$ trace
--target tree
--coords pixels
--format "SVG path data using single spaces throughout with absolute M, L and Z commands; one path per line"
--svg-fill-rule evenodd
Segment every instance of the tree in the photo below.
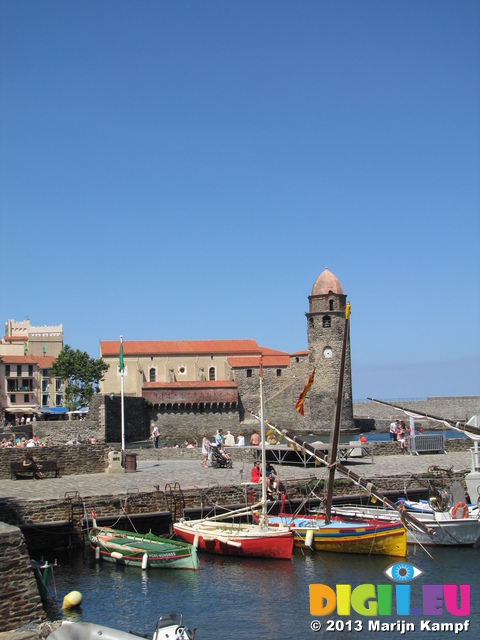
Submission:
M 74 351 L 69 345 L 66 345 L 57 357 L 51 366 L 51 370 L 54 376 L 62 378 L 64 382 L 64 405 L 70 410 L 74 410 L 78 407 L 87 405 L 92 397 L 98 390 L 98 384 L 104 377 L 104 373 L 109 369 L 109 365 L 101 358 L 96 360 L 89 357 L 88 353 L 78 350 Z

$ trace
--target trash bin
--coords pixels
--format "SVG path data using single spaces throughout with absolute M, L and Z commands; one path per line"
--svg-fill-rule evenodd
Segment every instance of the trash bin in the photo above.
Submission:
M 132 472 L 136 472 L 137 468 L 136 459 L 136 453 L 126 453 L 125 456 L 125 472 L 128 473 Z

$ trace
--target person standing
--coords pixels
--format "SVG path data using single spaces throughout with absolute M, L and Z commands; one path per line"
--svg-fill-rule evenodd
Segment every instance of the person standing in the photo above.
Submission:
M 152 436 L 154 447 L 155 448 L 157 449 L 159 444 L 160 434 L 158 427 L 155 425 L 153 428 Z
M 390 424 L 389 433 L 391 441 L 393 442 L 397 440 L 397 429 L 399 425 L 399 422 L 400 421 L 396 420 Z
M 204 468 L 206 468 L 211 444 L 207 437 L 208 436 L 205 432 L 202 441 L 202 453 L 204 457 L 201 463 Z
M 260 437 L 258 433 L 259 432 L 254 431 L 250 439 L 250 445 L 253 446 L 259 446 L 260 444 Z

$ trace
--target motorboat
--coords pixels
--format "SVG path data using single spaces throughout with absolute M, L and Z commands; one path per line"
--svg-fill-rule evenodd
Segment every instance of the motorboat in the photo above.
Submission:
M 75 622 L 64 620 L 61 626 L 49 635 L 50 640 L 97 640 L 102 637 L 102 640 L 139 640 L 139 637 L 145 638 L 145 636 L 132 632 L 127 632 L 89 622 Z M 151 640 L 193 640 L 195 635 L 195 629 L 191 630 L 183 625 L 182 614 L 178 613 L 172 613 L 163 616 L 158 619 L 156 627 Z

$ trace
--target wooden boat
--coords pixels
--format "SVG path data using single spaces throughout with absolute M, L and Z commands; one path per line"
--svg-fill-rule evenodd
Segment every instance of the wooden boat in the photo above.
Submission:
M 133 632 L 126 632 L 89 622 L 75 622 L 64 620 L 59 628 L 49 635 L 50 640 L 91 640 L 94 638 L 103 638 L 106 640 L 138 640 L 140 636 L 143 638 L 147 637 Z M 182 614 L 178 613 L 172 613 L 159 618 L 153 635 L 151 640 L 194 640 L 195 632 L 195 628 L 193 631 L 184 626 L 182 622 Z
M 197 547 L 202 551 L 224 555 L 277 559 L 291 559 L 293 551 L 293 534 L 287 526 L 280 524 L 270 527 L 266 510 L 267 498 L 265 463 L 265 427 L 263 419 L 263 402 L 262 365 L 260 361 L 260 386 L 261 430 L 262 497 L 260 502 L 250 507 L 198 520 L 182 520 L 173 525 L 175 535 L 182 540 Z M 253 511 L 260 508 L 261 512 L 258 522 L 246 523 L 238 520 L 247 516 L 253 516 Z
M 191 569 L 196 570 L 198 566 L 197 557 L 197 551 L 195 547 L 187 543 L 158 537 L 152 534 L 141 534 L 118 530 L 108 527 L 98 527 L 96 521 L 95 516 L 92 512 L 93 520 L 93 525 L 88 534 L 91 546 L 95 550 L 96 558 L 122 565 L 142 567 L 142 569 L 153 568 L 178 569 Z
M 304 548 L 308 547 L 316 551 L 321 551 L 375 555 L 385 555 L 401 557 L 406 557 L 406 538 L 403 523 L 399 520 L 392 522 L 383 522 L 372 518 L 349 522 L 333 516 L 327 525 L 324 517 L 312 516 L 290 516 L 285 514 L 277 517 L 269 517 L 269 521 L 274 524 L 278 522 L 290 526 L 294 534 L 294 543 L 296 547 Z

